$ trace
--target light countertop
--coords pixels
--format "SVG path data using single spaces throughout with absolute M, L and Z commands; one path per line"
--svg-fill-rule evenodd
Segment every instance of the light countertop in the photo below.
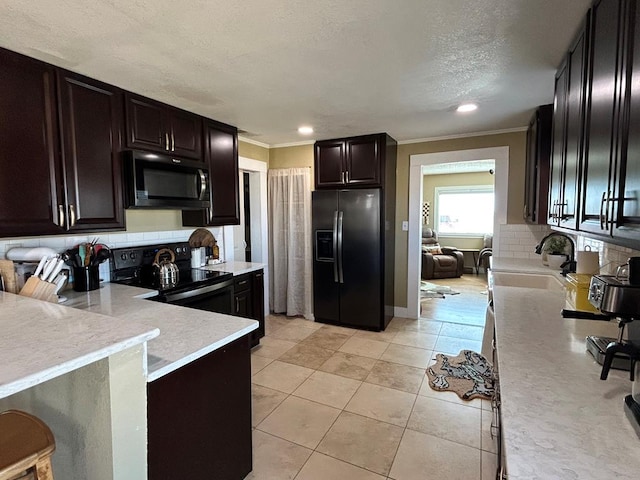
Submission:
M 64 292 L 69 299 L 64 305 L 78 309 L 117 318 L 160 330 L 159 336 L 148 343 L 148 381 L 150 382 L 249 333 L 258 327 L 258 321 L 238 317 L 188 308 L 151 301 L 138 297 L 152 294 L 150 290 L 110 283 L 105 283 L 97 290 L 82 293 L 74 292 Z
M 200 267 L 203 269 L 213 271 L 222 271 L 231 273 L 235 276 L 265 268 L 267 266 L 261 263 L 251 262 L 230 261 L 219 264 Z
M 530 288 L 494 286 L 494 301 L 498 363 L 501 390 L 503 431 L 507 468 L 510 479 L 601 479 L 606 478 L 637 479 L 640 474 L 640 441 L 623 410 L 623 398 L 632 392 L 628 373 L 612 369 L 606 382 L 599 379 L 601 368 L 586 350 L 585 337 L 589 335 L 617 336 L 617 323 L 588 320 L 564 319 L 560 313 L 565 303 L 564 290 L 554 291 Z M 495 269 L 535 273 L 552 273 L 538 261 L 493 258 Z
M 110 318 L 99 314 L 91 314 L 64 306 L 0 291 L 0 398 L 6 397 L 102 359 L 121 351 L 150 340 L 158 336 L 159 332 L 156 326 L 123 319 Z

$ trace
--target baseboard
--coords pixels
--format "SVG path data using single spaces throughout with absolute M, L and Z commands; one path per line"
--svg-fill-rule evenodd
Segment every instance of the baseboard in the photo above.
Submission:
M 406 307 L 401 307 L 395 306 L 394 309 L 394 317 L 407 318 L 411 318 L 409 317 L 408 308 Z

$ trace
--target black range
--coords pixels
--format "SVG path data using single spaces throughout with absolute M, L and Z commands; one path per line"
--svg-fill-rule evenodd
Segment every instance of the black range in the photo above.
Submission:
M 191 250 L 187 242 L 172 243 L 112 249 L 111 270 L 111 282 L 156 290 L 158 295 L 148 299 L 209 311 L 229 314 L 233 313 L 233 274 L 228 272 L 207 270 L 200 268 L 191 268 Z M 161 249 L 169 249 L 175 256 L 175 263 L 179 271 L 178 282 L 171 286 L 162 286 L 153 265 L 157 254 Z

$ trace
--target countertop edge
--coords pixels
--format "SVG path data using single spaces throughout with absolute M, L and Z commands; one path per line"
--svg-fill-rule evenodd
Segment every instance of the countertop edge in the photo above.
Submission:
M 257 321 L 253 321 L 253 325 L 242 329 L 224 338 L 190 354 L 178 360 L 157 369 L 147 374 L 147 383 L 150 383 L 200 358 L 227 345 L 237 339 L 255 330 L 259 327 L 259 323 Z
M 64 362 L 62 363 L 26 376 L 12 382 L 0 386 L 0 398 L 4 398 L 37 385 L 83 367 L 140 344 L 142 344 L 158 336 L 160 332 L 158 328 L 155 328 L 146 332 L 89 353 Z

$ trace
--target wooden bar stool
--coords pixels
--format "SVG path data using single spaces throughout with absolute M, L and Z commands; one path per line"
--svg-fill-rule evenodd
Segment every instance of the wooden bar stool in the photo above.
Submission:
M 13 409 L 0 413 L 0 480 L 7 480 L 32 478 L 36 480 L 53 480 L 53 476 L 50 458 L 55 449 L 55 443 L 53 435 L 48 426 L 39 419 L 25 412 Z

